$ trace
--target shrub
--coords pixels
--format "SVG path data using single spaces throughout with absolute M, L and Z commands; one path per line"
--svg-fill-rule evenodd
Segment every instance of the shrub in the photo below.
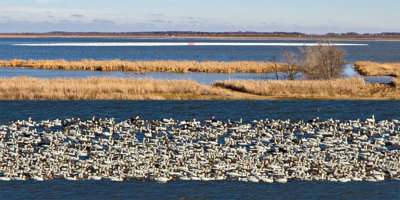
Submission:
M 308 47 L 301 49 L 304 57 L 303 57 L 301 65 L 302 69 L 302 73 L 303 73 L 306 79 L 316 80 L 319 79 L 328 79 L 341 78 L 343 69 L 346 63 L 344 56 L 345 56 L 345 52 L 342 48 L 332 45 L 328 43 L 320 43 L 318 46 Z

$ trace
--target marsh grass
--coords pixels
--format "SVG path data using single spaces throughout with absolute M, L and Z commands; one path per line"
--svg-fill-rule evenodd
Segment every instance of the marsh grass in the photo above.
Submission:
M 241 80 L 223 81 L 217 82 L 213 84 L 213 87 L 217 87 L 224 88 L 236 91 L 269 97 L 281 98 L 306 99 L 364 99 L 400 99 L 400 90 L 387 84 L 373 83 L 366 83 L 362 78 L 353 78 L 351 79 L 314 80 L 280 81 L 270 80 L 272 81 L 245 81 Z
M 191 80 L 171 80 L 137 79 L 99 78 L 77 79 L 40 79 L 25 77 L 19 77 L 15 78 L 6 78 L 0 79 L 0 99 L 7 100 L 139 100 L 143 99 L 162 100 L 209 100 L 232 99 L 346 99 L 400 99 L 400 79 L 394 79 L 391 84 L 365 83 L 363 79 L 312 80 L 304 81 L 223 81 L 217 82 L 210 86 L 203 85 Z
M 271 62 L 240 61 L 234 62 L 220 62 L 206 61 L 202 62 L 190 61 L 134 61 L 112 60 L 101 61 L 97 60 L 65 61 L 67 60 L 21 60 L 15 59 L 13 60 L 0 60 L 0 67 L 20 67 L 42 69 L 82 70 L 99 71 L 128 71 L 151 72 L 189 73 L 190 72 L 217 73 L 272 73 L 276 71 L 276 64 Z M 283 70 L 283 64 L 278 63 L 278 72 Z
M 164 80 L 142 79 L 127 79 L 105 78 L 71 79 L 58 79 L 54 80 L 44 79 L 39 79 L 24 77 L 18 77 L 20 78 L 0 79 L 0 99 L 8 99 L 12 100 L 17 99 L 30 100 L 49 99 L 64 100 L 68 99 L 73 100 L 87 100 L 138 99 L 198 99 L 228 98 L 232 97 L 231 92 L 223 89 L 209 87 L 197 83 L 191 80 Z
M 373 62 L 359 61 L 361 62 L 357 62 L 353 65 L 355 66 L 355 70 L 359 72 L 361 75 L 368 76 L 387 76 L 400 77 L 400 63 L 381 63 Z
M 400 89 L 400 78 L 393 78 L 391 82 L 391 85 L 397 89 Z

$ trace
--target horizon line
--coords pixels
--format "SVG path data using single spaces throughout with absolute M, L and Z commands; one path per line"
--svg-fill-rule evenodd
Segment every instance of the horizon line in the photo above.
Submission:
M 344 32 L 337 32 L 315 33 L 307 33 L 295 31 L 193 31 L 189 30 L 187 31 L 114 31 L 116 32 L 110 31 L 59 31 L 37 32 L 0 32 L 0 34 L 10 35 L 11 34 L 134 34 L 151 33 L 155 34 L 160 33 L 176 33 L 195 34 L 199 33 L 214 34 L 230 34 L 228 33 L 237 34 L 291 34 L 312 35 L 366 35 L 370 34 L 375 35 L 400 35 L 400 32 L 395 32 L 397 31 L 392 32 L 388 31 L 380 32 L 362 32 L 364 33 L 352 31 Z
M 328 45 L 319 43 L 251 43 L 245 42 L 247 43 L 241 42 L 111 42 L 107 43 L 101 43 L 34 43 L 14 44 L 11 45 L 15 46 L 87 46 L 91 47 L 96 46 L 102 47 L 100 46 L 139 46 L 137 47 L 146 46 L 309 46 Z M 328 43 L 329 45 L 336 46 L 368 46 L 368 44 L 341 43 Z

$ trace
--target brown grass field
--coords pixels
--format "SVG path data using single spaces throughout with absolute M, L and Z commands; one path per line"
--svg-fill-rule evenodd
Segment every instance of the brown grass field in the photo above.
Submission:
M 393 86 L 398 89 L 400 89 L 400 78 L 393 78 L 391 83 L 392 85 Z
M 99 78 L 77 79 L 39 79 L 24 77 L 16 78 L 4 78 L 0 79 L 0 99 L 5 100 L 137 100 L 145 99 L 162 100 L 211 100 L 234 99 L 400 99 L 400 88 L 394 86 L 398 86 L 400 81 L 396 80 L 391 84 L 374 84 L 366 83 L 361 79 L 343 79 L 320 81 L 224 81 L 218 82 L 210 86 L 203 85 L 191 80 L 169 80 L 135 79 Z
M 282 80 L 278 81 L 274 80 L 268 81 L 223 81 L 214 83 L 212 87 L 218 87 L 240 92 L 253 94 L 268 97 L 287 99 L 400 99 L 400 88 L 393 87 L 394 83 L 390 84 L 370 83 L 365 83 L 363 79 L 359 78 L 353 78 L 351 79 L 318 80 L 310 80 L 294 81 Z
M 373 62 L 359 61 L 361 62 L 357 62 L 353 65 L 355 66 L 355 70 L 359 72 L 361 75 L 368 76 L 387 76 L 400 77 L 400 63 L 381 63 Z
M 169 99 L 173 100 L 188 99 L 196 99 L 200 100 L 207 99 L 249 99 L 258 98 L 254 95 L 248 94 L 238 94 L 237 92 L 219 88 L 210 87 L 203 85 L 191 80 L 166 80 L 144 79 L 128 79 L 106 78 L 70 79 L 40 79 L 25 77 L 20 77 L 16 78 L 6 78 L 0 79 L 0 99 L 13 100 L 104 100 L 121 100 L 150 99 L 158 100 Z
M 273 73 L 276 71 L 282 71 L 283 67 L 283 63 L 259 62 L 248 61 L 228 62 L 220 62 L 206 61 L 202 62 L 190 61 L 134 61 L 112 60 L 101 61 L 95 60 L 68 61 L 64 60 L 19 60 L 16 59 L 12 60 L 0 60 L 0 67 L 19 67 L 43 69 L 81 70 L 102 71 L 123 71 L 146 72 L 160 72 L 183 73 L 195 72 L 212 73 Z

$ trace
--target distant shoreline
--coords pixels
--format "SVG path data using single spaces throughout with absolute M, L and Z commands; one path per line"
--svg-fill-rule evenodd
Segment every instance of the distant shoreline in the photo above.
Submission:
M 368 34 L 347 33 L 345 34 L 308 34 L 293 32 L 295 33 L 281 33 L 243 32 L 139 32 L 117 33 L 107 33 L 95 32 L 91 33 L 81 32 L 51 32 L 47 33 L 0 33 L 0 38 L 40 38 L 49 37 L 72 38 L 145 38 L 168 39 L 179 38 L 222 39 L 256 40 L 269 39 L 284 40 L 349 40 L 356 41 L 358 40 L 363 41 L 367 40 L 390 41 L 400 41 L 400 33 L 390 33 Z

